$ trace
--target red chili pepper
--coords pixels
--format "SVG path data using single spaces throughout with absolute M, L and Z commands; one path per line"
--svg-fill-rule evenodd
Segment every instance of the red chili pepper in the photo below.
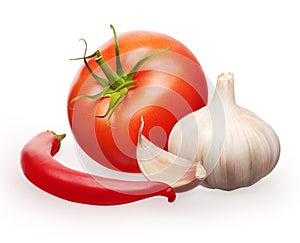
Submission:
M 21 153 L 21 166 L 24 173 L 28 180 L 32 182 L 37 187 L 47 192 L 60 198 L 79 203 L 98 205 L 115 205 L 124 204 L 156 196 L 163 196 L 167 197 L 169 202 L 173 202 L 176 197 L 174 190 L 166 184 L 160 182 L 140 181 L 127 181 L 101 177 L 78 171 L 68 168 L 57 161 L 52 157 L 59 151 L 61 142 L 65 135 L 57 135 L 53 132 L 47 131 L 39 134 L 31 139 L 24 147 Z

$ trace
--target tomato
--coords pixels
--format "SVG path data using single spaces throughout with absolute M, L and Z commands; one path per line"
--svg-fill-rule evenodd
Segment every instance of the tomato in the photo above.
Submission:
M 136 157 L 136 146 L 142 116 L 145 122 L 143 134 L 155 144 L 162 148 L 167 149 L 168 137 L 173 127 L 178 120 L 189 113 L 199 109 L 206 105 L 208 93 L 206 79 L 200 64 L 191 51 L 176 39 L 161 33 L 146 31 L 131 31 L 116 36 L 102 45 L 86 62 L 80 69 L 75 78 L 70 89 L 68 100 L 68 117 L 73 134 L 78 144 L 87 155 L 99 163 L 111 169 L 127 172 L 140 172 Z M 110 94 L 104 97 L 97 95 L 106 92 L 105 87 L 117 93 L 116 97 Z M 97 78 L 116 80 L 105 86 Z M 135 72 L 131 72 L 134 66 L 145 57 Z M 113 109 L 109 109 L 110 103 L 115 105 Z M 120 87 L 125 79 L 125 88 Z

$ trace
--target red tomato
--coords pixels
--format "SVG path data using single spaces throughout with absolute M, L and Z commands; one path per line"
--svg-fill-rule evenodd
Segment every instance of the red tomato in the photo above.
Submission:
M 171 49 L 148 60 L 143 63 L 133 77 L 132 80 L 136 82 L 135 86 L 129 89 L 124 99 L 112 114 L 109 119 L 96 117 L 106 113 L 109 103 L 109 98 L 101 98 L 94 100 L 87 98 L 81 98 L 74 101 L 72 108 L 68 107 L 68 116 L 72 131 L 77 142 L 80 146 L 92 159 L 109 168 L 126 172 L 140 172 L 136 157 L 136 146 L 141 117 L 144 117 L 145 124 L 143 134 L 155 144 L 162 148 L 167 149 L 167 142 L 169 134 L 177 121 L 184 116 L 206 105 L 208 94 L 206 80 L 202 69 L 196 58 L 188 48 L 175 39 L 160 33 L 145 31 L 131 31 L 118 36 L 120 59 L 125 74 L 129 72 L 139 60 L 155 52 L 170 48 Z M 91 74 L 86 66 L 82 66 L 74 80 L 69 93 L 68 104 L 76 97 L 83 95 L 94 95 L 101 92 L 104 88 Z M 116 64 L 115 41 L 111 39 L 99 48 L 101 55 L 112 70 L 116 70 Z M 105 75 L 93 57 L 88 62 L 92 71 L 99 76 L 105 78 Z

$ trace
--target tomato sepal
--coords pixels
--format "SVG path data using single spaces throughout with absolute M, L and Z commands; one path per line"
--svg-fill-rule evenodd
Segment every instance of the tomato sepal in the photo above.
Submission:
M 69 106 L 74 103 L 77 99 L 88 98 L 94 100 L 105 98 L 109 98 L 110 100 L 108 108 L 104 115 L 96 115 L 97 118 L 105 118 L 105 117 L 109 120 L 114 112 L 117 108 L 122 102 L 130 89 L 135 87 L 136 83 L 133 79 L 140 66 L 149 60 L 170 50 L 171 47 L 165 48 L 167 49 L 157 51 L 145 57 L 138 61 L 128 73 L 124 73 L 124 72 L 120 58 L 119 47 L 117 35 L 114 27 L 111 24 L 110 27 L 113 30 L 115 47 L 116 63 L 116 71 L 115 73 L 104 59 L 99 50 L 90 55 L 86 56 L 87 50 L 87 43 L 85 39 L 81 38 L 85 45 L 84 56 L 79 58 L 73 58 L 69 60 L 84 60 L 85 65 L 95 80 L 96 79 L 104 88 L 104 90 L 98 94 L 94 95 L 81 95 L 73 98 L 69 104 Z M 87 59 L 93 58 L 95 57 L 94 61 L 99 65 L 107 79 L 97 76 L 88 64 Z

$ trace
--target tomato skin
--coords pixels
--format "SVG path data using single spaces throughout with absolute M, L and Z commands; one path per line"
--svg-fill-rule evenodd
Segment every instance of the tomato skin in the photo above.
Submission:
M 124 100 L 114 112 L 109 121 L 105 118 L 97 118 L 96 115 L 104 115 L 109 103 L 109 99 L 95 100 L 86 98 L 75 100 L 72 109 L 68 108 L 68 117 L 73 134 L 78 144 L 92 159 L 109 168 L 126 172 L 140 172 L 135 156 L 137 139 L 141 116 L 144 116 L 145 124 L 143 134 L 160 147 L 167 149 L 167 139 L 173 127 L 178 120 L 189 113 L 199 109 L 206 105 L 208 92 L 205 77 L 201 67 L 195 56 L 180 42 L 166 35 L 160 33 L 145 31 L 133 31 L 118 35 L 121 62 L 125 73 L 130 71 L 133 66 L 141 59 L 151 53 L 171 47 L 171 50 L 145 62 L 141 68 L 137 71 L 133 79 L 137 83 L 135 87 L 130 89 Z M 74 98 L 80 95 L 92 95 L 100 92 L 103 88 L 91 75 L 85 66 L 82 66 L 74 80 L 69 93 L 68 104 Z M 115 51 L 114 40 L 112 39 L 102 45 L 99 49 L 104 59 L 115 71 Z M 91 58 L 88 62 L 93 71 L 100 77 L 105 77 L 97 63 Z

